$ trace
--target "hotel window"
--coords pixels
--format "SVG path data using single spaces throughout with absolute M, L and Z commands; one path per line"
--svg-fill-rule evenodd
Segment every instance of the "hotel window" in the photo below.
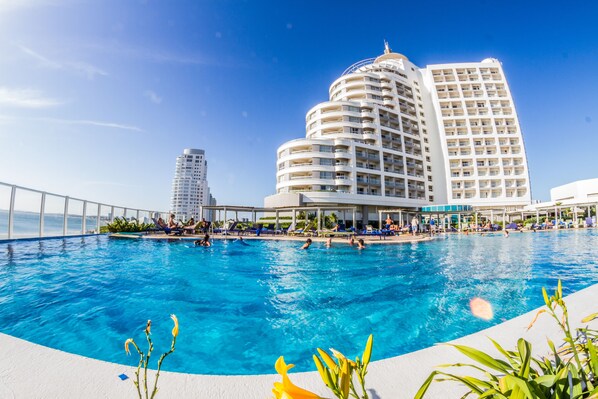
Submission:
M 334 177 L 334 173 L 332 172 L 320 172 L 320 178 L 323 179 L 333 179 Z
M 358 107 L 352 106 L 348 106 L 347 109 L 348 111 L 355 112 L 360 112 L 360 108 Z
M 361 118 L 357 117 L 349 117 L 348 120 L 350 122 L 357 123 L 361 123 Z

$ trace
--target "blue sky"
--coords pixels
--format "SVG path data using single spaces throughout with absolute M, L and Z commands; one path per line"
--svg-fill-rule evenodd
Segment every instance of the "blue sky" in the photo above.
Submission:
M 203 148 L 207 151 L 210 187 L 220 203 L 261 205 L 264 195 L 274 194 L 276 147 L 290 139 L 303 137 L 305 111 L 327 98 L 329 84 L 351 63 L 382 53 L 384 39 L 419 66 L 437 63 L 477 61 L 490 56 L 501 60 L 514 97 L 525 140 L 535 199 L 549 199 L 549 188 L 578 179 L 597 177 L 598 127 L 598 2 L 513 2 L 505 1 L 445 2 L 378 2 L 360 10 L 360 2 L 334 1 L 271 2 L 245 1 L 118 1 L 0 0 L 0 181 L 121 205 L 168 209 L 175 159 L 184 147 Z

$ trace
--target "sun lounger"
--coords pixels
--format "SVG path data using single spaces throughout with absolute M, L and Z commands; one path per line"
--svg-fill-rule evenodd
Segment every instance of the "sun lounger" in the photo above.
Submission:
M 169 235 L 170 233 L 174 233 L 174 235 L 182 235 L 184 231 L 184 229 L 179 227 L 173 228 L 168 228 L 170 227 L 160 225 L 156 219 L 152 218 L 154 222 L 156 231 L 162 231 L 166 234 Z

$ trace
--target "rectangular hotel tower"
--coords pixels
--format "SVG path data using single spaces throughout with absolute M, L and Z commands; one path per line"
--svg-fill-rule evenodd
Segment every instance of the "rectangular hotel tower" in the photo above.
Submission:
M 497 206 L 522 207 L 531 202 L 529 177 L 522 135 L 509 88 L 500 63 L 494 58 L 475 63 L 433 65 L 420 69 L 401 54 L 392 52 L 386 43 L 384 55 L 361 61 L 351 66 L 329 87 L 329 101 L 318 104 L 306 113 L 306 137 L 286 142 L 278 148 L 276 194 L 265 198 L 265 206 L 279 207 L 301 205 L 360 205 L 363 212 L 392 208 L 418 209 L 423 206 L 442 204 L 472 205 L 480 208 Z

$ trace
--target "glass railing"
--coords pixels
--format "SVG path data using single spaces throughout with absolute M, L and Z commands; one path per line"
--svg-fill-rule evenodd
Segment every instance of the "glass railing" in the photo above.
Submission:
M 169 212 L 126 207 L 75 198 L 69 196 L 50 193 L 43 191 L 0 182 L 0 240 L 10 240 L 28 238 L 55 237 L 99 234 L 102 227 L 113 221 L 117 217 L 124 217 L 130 220 L 134 218 L 142 222 L 151 223 L 153 218 L 160 218 L 167 219 Z

